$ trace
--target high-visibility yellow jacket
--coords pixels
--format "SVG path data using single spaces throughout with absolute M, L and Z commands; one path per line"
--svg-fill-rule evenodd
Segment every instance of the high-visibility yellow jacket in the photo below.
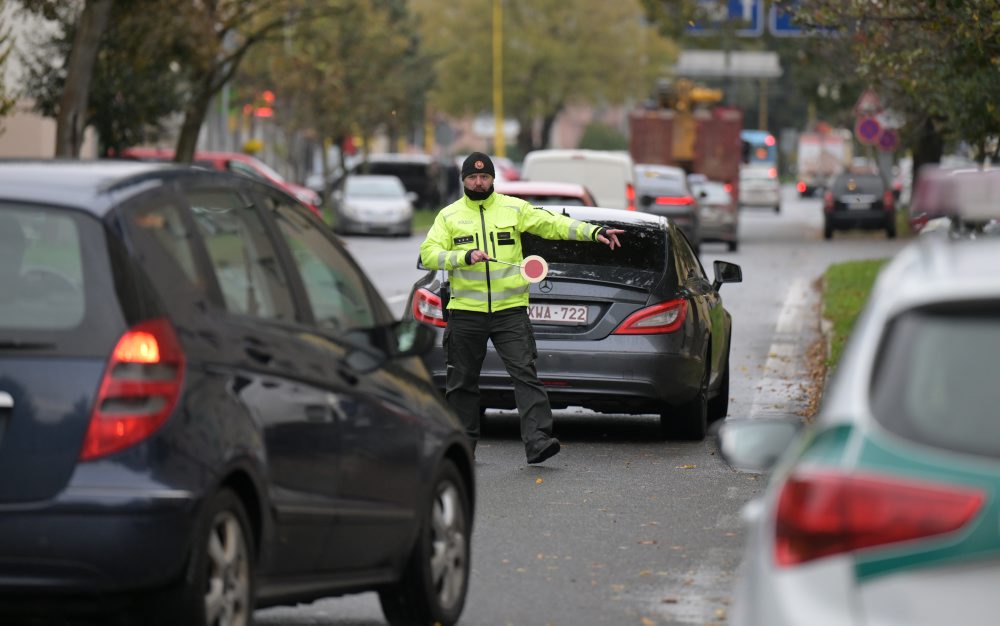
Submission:
M 420 249 L 422 264 L 431 269 L 449 270 L 451 293 L 448 308 L 482 312 L 494 312 L 514 307 L 528 305 L 529 284 L 521 274 L 518 267 L 496 263 L 483 262 L 466 265 L 466 252 L 476 249 L 484 250 L 494 259 L 520 264 L 523 260 L 521 233 L 528 232 L 547 239 L 594 240 L 601 227 L 535 207 L 519 198 L 493 193 L 485 201 L 474 201 L 465 196 L 442 209 L 438 214 Z

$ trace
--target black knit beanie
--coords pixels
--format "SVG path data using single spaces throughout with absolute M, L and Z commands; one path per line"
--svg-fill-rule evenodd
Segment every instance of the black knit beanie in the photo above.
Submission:
M 469 175 L 477 173 L 485 173 L 495 177 L 495 171 L 494 166 L 490 158 L 485 154 L 481 152 L 473 152 L 464 160 L 461 170 L 461 179 L 463 180 Z

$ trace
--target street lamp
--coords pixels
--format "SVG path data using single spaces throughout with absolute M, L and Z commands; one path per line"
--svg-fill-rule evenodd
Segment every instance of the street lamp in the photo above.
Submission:
M 503 103 L 502 70 L 502 58 L 503 54 L 502 41 L 502 0 L 493 0 L 493 26 L 492 30 L 493 38 L 492 56 L 493 60 L 493 99 L 494 121 L 494 154 L 499 157 L 505 157 L 505 145 Z

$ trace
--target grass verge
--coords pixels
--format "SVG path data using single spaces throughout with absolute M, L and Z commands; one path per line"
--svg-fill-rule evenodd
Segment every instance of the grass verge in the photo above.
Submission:
M 834 367 L 839 360 L 845 342 L 853 327 L 857 317 L 867 298 L 879 271 L 888 259 L 852 261 L 831 265 L 824 274 L 823 315 L 832 325 L 832 334 L 829 353 L 826 357 L 826 367 Z

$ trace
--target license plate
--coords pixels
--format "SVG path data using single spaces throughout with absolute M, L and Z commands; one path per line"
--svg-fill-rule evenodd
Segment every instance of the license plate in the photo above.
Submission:
M 871 208 L 872 203 L 870 202 L 857 201 L 848 205 L 850 210 L 866 210 Z
M 534 323 L 545 324 L 584 325 L 588 323 L 588 307 L 579 305 L 530 304 L 528 308 L 529 319 Z

